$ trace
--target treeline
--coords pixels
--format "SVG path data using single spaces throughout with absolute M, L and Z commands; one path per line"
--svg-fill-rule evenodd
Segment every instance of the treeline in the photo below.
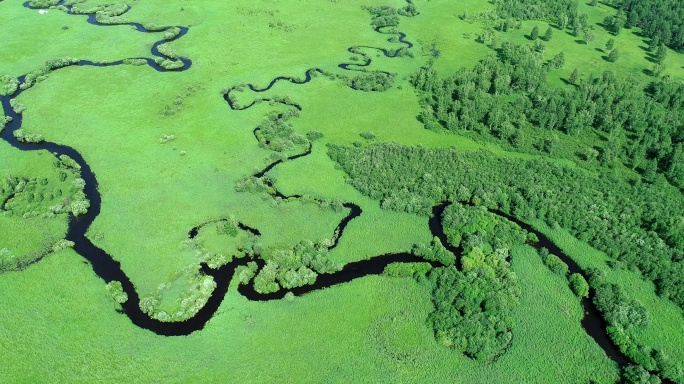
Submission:
M 566 20 L 566 25 L 574 23 L 577 16 L 577 10 L 578 4 L 577 0 L 547 0 L 543 1 L 529 0 L 495 0 L 494 3 L 499 17 L 524 20 L 541 19 L 548 19 L 557 20 L 562 18 Z
M 575 236 L 628 266 L 638 268 L 645 277 L 656 284 L 659 294 L 684 308 L 684 223 L 680 219 L 684 204 L 681 194 L 673 192 L 667 184 L 658 183 L 628 182 L 612 171 L 600 172 L 598 176 L 579 168 L 572 168 L 541 160 L 526 160 L 498 157 L 487 151 L 461 152 L 454 148 L 444 149 L 427 149 L 386 144 L 372 144 L 365 148 L 329 146 L 329 154 L 347 173 L 353 186 L 366 195 L 380 201 L 383 208 L 429 215 L 434 204 L 444 201 L 469 201 L 505 212 L 523 220 L 542 219 L 551 225 L 565 228 Z
M 680 50 L 684 48 L 684 3 L 678 0 L 613 0 L 612 5 L 619 9 L 615 18 L 623 24 L 625 28 L 636 27 L 641 28 L 643 34 L 653 39 L 652 46 L 657 46 L 660 44 L 665 44 L 670 46 L 675 49 Z
M 677 187 L 684 189 L 684 109 L 683 84 L 668 77 L 653 82 L 647 89 L 632 79 L 618 76 L 608 71 L 598 78 L 590 78 L 574 87 L 557 88 L 545 85 L 547 70 L 554 60 L 545 63 L 541 55 L 531 47 L 504 43 L 497 57 L 492 56 L 483 60 L 471 70 L 464 69 L 445 79 L 439 78 L 431 67 L 421 68 L 413 78 L 413 84 L 420 91 L 423 108 L 421 118 L 429 129 L 445 128 L 452 131 L 472 131 L 498 139 L 522 151 L 553 153 L 556 141 L 551 139 L 535 142 L 533 138 L 551 130 L 562 132 L 570 137 L 583 139 L 588 143 L 594 143 L 596 135 L 604 139 L 597 150 L 588 144 L 581 148 L 572 148 L 571 153 L 581 153 L 584 160 L 590 162 L 597 158 L 606 167 L 617 161 L 640 172 L 646 181 L 653 182 L 660 173 Z
M 620 287 L 606 281 L 606 274 L 601 270 L 593 269 L 588 272 L 591 285 L 595 290 L 593 301 L 597 308 L 602 314 L 608 325 L 607 330 L 609 335 L 613 341 L 623 353 L 631 358 L 642 369 L 632 368 L 626 372 L 629 377 L 638 372 L 643 376 L 650 377 L 650 374 L 646 375 L 642 372 L 658 372 L 663 376 L 677 382 L 684 380 L 684 371 L 680 365 L 661 351 L 647 346 L 638 344 L 635 339 L 634 331 L 648 327 L 649 321 L 647 312 L 641 303 L 625 296 Z

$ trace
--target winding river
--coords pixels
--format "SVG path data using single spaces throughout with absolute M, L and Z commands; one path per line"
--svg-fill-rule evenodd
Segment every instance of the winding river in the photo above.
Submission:
M 128 297 L 121 310 L 135 325 L 161 335 L 170 336 L 187 335 L 202 329 L 216 312 L 227 292 L 236 268 L 249 262 L 248 258 L 236 259 L 217 269 L 211 269 L 205 263 L 200 266 L 201 272 L 212 277 L 217 285 L 206 303 L 193 318 L 182 322 L 162 322 L 151 318 L 139 308 L 140 298 L 132 282 L 123 271 L 119 262 L 91 242 L 86 236 L 87 231 L 100 212 L 101 200 L 96 175 L 79 152 L 68 146 L 50 142 L 36 143 L 19 142 L 12 134 L 22 126 L 22 115 L 14 112 L 9 101 L 23 93 L 21 89 L 12 95 L 0 96 L 0 101 L 5 112 L 12 120 L 1 133 L 0 137 L 14 147 L 23 151 L 46 150 L 58 156 L 67 155 L 80 165 L 82 178 L 86 181 L 85 194 L 90 203 L 90 208 L 86 215 L 70 218 L 66 239 L 75 242 L 74 250 L 88 261 L 97 275 L 106 282 L 119 281 Z M 292 293 L 299 296 L 366 276 L 381 274 L 387 265 L 394 263 L 427 262 L 411 253 L 394 253 L 376 256 L 370 259 L 346 264 L 341 271 L 329 274 L 320 274 L 314 284 L 293 289 Z M 590 299 L 582 299 L 585 315 L 582 322 L 583 329 L 604 349 L 606 355 L 621 366 L 631 363 L 612 343 L 606 332 L 606 324 Z M 544 247 L 561 258 L 569 266 L 570 272 L 586 275 L 575 262 L 543 234 L 526 224 L 502 212 L 492 210 L 491 212 L 516 223 L 539 238 L 534 247 Z M 433 236 L 438 238 L 447 250 L 460 257 L 460 250 L 448 243 L 441 224 L 441 214 L 451 202 L 444 202 L 434 207 L 428 225 Z M 357 71 L 372 64 L 370 57 L 360 52 L 361 48 L 378 50 L 387 57 L 396 57 L 398 52 L 374 47 L 358 46 L 347 49 L 351 53 L 361 55 L 365 61 L 361 63 L 344 63 L 339 65 L 340 69 Z M 349 202 L 342 204 L 350 213 L 339 222 L 333 236 L 332 249 L 337 246 L 347 225 L 362 214 L 362 210 L 358 205 Z M 324 73 L 319 69 L 314 68 L 307 71 L 303 79 L 282 76 L 274 78 L 264 89 L 251 84 L 242 85 L 255 92 L 265 92 L 282 80 L 295 84 L 304 84 L 311 81 L 315 72 Z M 288 292 L 284 290 L 268 294 L 260 294 L 250 285 L 240 285 L 237 292 L 251 300 L 264 301 L 281 299 Z M 260 101 L 274 101 L 302 111 L 302 107 L 295 103 L 272 99 L 259 99 L 246 106 L 235 105 L 230 93 L 240 87 L 236 86 L 226 92 L 223 97 L 232 110 L 245 110 Z M 172 39 L 157 41 L 151 49 L 152 56 L 168 60 L 175 60 L 158 52 L 159 45 L 182 37 L 188 32 L 188 28 L 180 26 L 180 33 Z M 102 67 L 124 65 L 124 60 L 106 63 L 97 63 L 83 59 L 75 65 Z M 252 175 L 263 180 L 268 172 L 284 160 L 277 160 Z M 148 66 L 160 72 L 168 71 L 149 58 L 139 58 L 145 60 Z M 413 46 L 403 33 L 392 33 L 408 48 Z M 285 199 L 298 199 L 299 195 L 287 196 L 280 193 L 272 184 L 267 184 L 275 190 L 275 196 Z M 186 58 L 179 58 L 184 65 L 176 71 L 183 71 L 191 68 L 192 62 Z M 97 20 L 95 14 L 87 14 L 87 21 L 94 25 L 103 26 Z M 138 23 L 127 23 L 138 31 L 146 33 L 151 32 Z M 311 144 L 304 152 L 288 157 L 289 161 L 311 153 Z M 239 223 L 240 228 L 258 236 L 258 230 Z M 194 238 L 203 225 L 190 229 L 187 236 Z M 264 264 L 263 260 L 255 260 L 261 269 Z M 18 79 L 24 85 L 26 75 Z M 380 28 L 375 28 L 377 33 L 386 33 Z M 66 6 L 67 12 L 72 13 L 72 7 Z M 30 8 L 29 4 L 25 2 L 24 7 Z M 162 30 L 168 30 L 174 27 L 166 27 Z

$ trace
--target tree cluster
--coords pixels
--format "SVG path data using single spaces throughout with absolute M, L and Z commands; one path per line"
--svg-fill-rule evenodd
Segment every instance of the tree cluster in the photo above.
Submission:
M 574 22 L 577 17 L 577 10 L 578 4 L 576 0 L 548 0 L 544 1 L 526 0 L 495 0 L 494 3 L 496 7 L 497 13 L 501 18 L 511 18 L 523 20 L 529 20 L 550 19 L 555 20 L 565 18 L 565 24 Z
M 437 341 L 443 345 L 461 352 L 474 359 L 491 361 L 502 355 L 511 343 L 513 322 L 510 311 L 519 303 L 520 291 L 516 277 L 502 253 L 498 252 L 485 253 L 481 248 L 474 248 L 461 258 L 461 271 L 454 266 L 434 268 L 429 274 L 428 280 L 432 287 L 432 298 L 435 309 L 428 319 L 434 330 Z
M 256 129 L 255 134 L 260 145 L 273 151 L 280 152 L 285 152 L 305 148 L 311 144 L 306 137 L 296 133 L 291 123 L 286 122 L 288 118 L 298 115 L 298 110 L 293 108 L 284 113 L 271 113 L 266 119 L 262 121 Z
M 514 223 L 488 211 L 484 206 L 473 207 L 461 204 L 453 203 L 446 208 L 442 216 L 442 224 L 447 239 L 451 245 L 462 248 L 466 254 L 474 248 L 481 248 L 486 254 L 498 249 L 510 249 L 511 245 L 526 243 L 527 232 Z
M 678 382 L 684 379 L 684 371 L 678 363 L 670 359 L 662 351 L 637 343 L 634 336 L 635 330 L 647 327 L 649 323 L 648 313 L 643 305 L 639 302 L 626 296 L 618 286 L 606 281 L 605 273 L 599 270 L 594 269 L 589 271 L 590 284 L 595 288 L 594 304 L 603 315 L 608 325 L 607 330 L 610 337 L 622 352 L 633 360 L 645 371 L 658 372 L 663 376 Z
M 317 243 L 310 241 L 303 241 L 291 247 L 272 247 L 261 252 L 259 256 L 265 261 L 265 266 L 254 276 L 254 289 L 260 293 L 267 293 L 276 292 L 282 288 L 288 289 L 314 284 L 319 273 L 332 273 L 340 270 L 341 266 L 328 257 L 329 242 L 325 240 Z
M 441 149 L 427 149 L 387 143 L 378 143 L 362 148 L 329 145 L 329 154 L 350 177 L 351 184 L 364 194 L 380 201 L 383 208 L 428 215 L 435 204 L 444 201 L 469 201 L 510 214 L 522 220 L 542 219 L 553 226 L 557 225 L 569 230 L 573 235 L 629 266 L 638 268 L 645 277 L 656 284 L 659 293 L 684 308 L 684 223 L 680 219 L 680 213 L 684 211 L 684 200 L 681 194 L 666 185 L 628 181 L 609 169 L 596 175 L 581 168 L 571 168 L 541 159 L 527 160 L 499 157 L 487 151 L 461 152 L 457 148 Z
M 546 69 L 561 66 L 565 58 L 559 54 L 544 66 L 541 56 L 530 47 L 504 44 L 498 57 L 488 57 L 471 70 L 463 69 L 449 78 L 440 79 L 431 67 L 421 68 L 413 78 L 413 84 L 422 94 L 423 111 L 420 116 L 428 129 L 446 129 L 454 131 L 471 131 L 497 139 L 520 150 L 550 152 L 554 151 L 554 141 L 533 143 L 530 139 L 550 130 L 559 131 L 566 135 L 594 141 L 596 135 L 605 139 L 597 143 L 600 153 L 591 156 L 591 149 L 583 159 L 589 162 L 598 157 L 603 165 L 619 162 L 640 172 L 647 181 L 654 181 L 656 174 L 662 174 L 675 186 L 684 189 L 684 98 L 684 83 L 666 77 L 650 84 L 646 90 L 633 79 L 618 76 L 608 71 L 598 78 L 591 78 L 575 87 L 561 88 L 545 86 Z M 578 74 L 574 74 L 571 82 L 577 83 Z M 612 49 L 610 58 L 617 54 L 617 49 Z
M 348 86 L 356 90 L 369 91 L 384 91 L 389 89 L 394 85 L 395 75 L 390 73 L 375 71 L 371 72 L 363 72 L 348 78 Z
M 618 11 L 617 15 L 613 17 L 626 28 L 635 27 L 639 27 L 644 35 L 650 37 L 652 41 L 650 46 L 655 47 L 661 44 L 665 44 L 670 46 L 675 49 L 679 50 L 684 48 L 684 3 L 677 0 L 614 0 L 613 5 L 617 7 Z

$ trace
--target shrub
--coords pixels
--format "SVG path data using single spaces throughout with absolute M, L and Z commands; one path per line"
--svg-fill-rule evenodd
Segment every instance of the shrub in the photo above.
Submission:
M 28 133 L 26 132 L 22 129 L 18 129 L 13 132 L 14 137 L 19 141 L 29 143 L 39 143 L 44 141 L 44 137 L 42 135 L 35 133 Z
M 355 90 L 370 91 L 384 91 L 392 87 L 395 79 L 395 75 L 383 72 L 368 72 L 359 74 L 348 79 L 348 85 Z
M 433 267 L 428 263 L 391 263 L 384 268 L 383 275 L 394 277 L 412 277 L 425 276 Z
M 456 256 L 445 248 L 437 237 L 434 237 L 432 241 L 429 245 L 421 244 L 417 244 L 413 246 L 412 253 L 428 261 L 436 261 L 446 266 L 454 265 L 456 260 Z
M 306 136 L 309 141 L 315 141 L 324 137 L 324 134 L 320 132 L 315 130 L 310 130 L 312 131 L 307 132 Z
M 106 284 L 107 291 L 111 294 L 113 298 L 117 303 L 121 304 L 125 303 L 128 299 L 127 293 L 123 291 L 123 288 L 121 282 L 115 280 Z
M 8 116 L 0 116 L 0 133 L 2 132 L 8 123 L 12 121 L 12 118 Z
M 67 239 L 62 239 L 57 242 L 57 243 L 53 245 L 52 250 L 54 252 L 58 252 L 67 248 L 72 248 L 75 244 L 74 242 L 66 240 Z
M 367 140 L 371 140 L 375 139 L 376 136 L 375 135 L 373 132 L 364 132 L 360 133 L 360 135 L 361 137 Z
M 588 297 L 589 293 L 589 286 L 587 282 L 582 275 L 576 273 L 572 273 L 568 279 L 570 287 L 575 294 L 579 297 Z
M 569 269 L 567 265 L 557 256 L 552 254 L 549 254 L 543 259 L 544 263 L 551 271 L 555 273 L 563 276 L 567 275 Z

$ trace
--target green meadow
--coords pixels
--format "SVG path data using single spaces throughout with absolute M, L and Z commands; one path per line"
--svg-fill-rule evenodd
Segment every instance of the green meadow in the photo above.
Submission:
M 270 0 L 190 3 L 183 0 L 112 2 L 101 0 L 36 1 L 0 0 L 0 93 L 8 120 L 0 118 L 0 351 L 0 383 L 162 382 L 327 383 L 581 383 L 684 382 L 683 245 L 681 206 L 684 175 L 684 131 L 677 96 L 684 72 L 684 54 L 668 41 L 661 61 L 649 47 L 651 37 L 636 24 L 613 36 L 603 24 L 623 3 L 541 0 L 533 9 L 555 9 L 527 17 L 505 15 L 505 7 L 532 7 L 523 0 L 385 0 Z M 635 326 L 601 312 L 611 325 L 623 326 L 631 343 L 624 365 L 612 360 L 581 324 L 586 310 L 568 284 L 533 247 L 507 238 L 488 239 L 482 222 L 451 229 L 428 208 L 445 201 L 465 201 L 514 216 L 547 236 L 588 275 L 598 270 L 606 276 L 599 282 L 620 291 L 626 314 L 647 313 L 647 325 Z M 625 92 L 621 85 L 601 88 L 619 93 L 609 111 L 616 119 L 645 105 L 660 117 L 646 121 L 663 127 L 654 140 L 646 140 L 637 117 L 610 133 L 586 119 L 581 135 L 542 125 L 528 107 L 556 92 L 584 92 L 607 71 L 635 87 Z M 347 276 L 350 266 L 372 266 L 375 257 L 408 252 L 429 262 L 426 273 L 407 263 L 403 276 L 375 272 L 328 286 L 324 275 Z M 75 240 L 79 229 L 93 246 L 119 265 L 137 297 L 118 302 L 110 281 Z M 481 327 L 440 335 L 435 313 L 444 299 L 439 272 L 454 271 L 453 287 L 463 288 L 467 277 L 477 294 L 447 289 L 453 316 Z M 212 292 L 228 289 L 207 322 L 185 336 L 162 336 L 166 321 L 191 323 Z M 486 345 L 488 325 L 510 323 L 507 347 L 493 358 L 470 355 L 460 345 Z M 609 243 L 595 232 L 616 222 L 629 223 L 616 237 L 638 241 L 656 261 L 640 264 L 620 242 Z M 456 151 L 460 156 L 445 177 L 440 164 L 413 163 L 412 151 Z M 519 188 L 515 180 L 531 180 L 541 163 L 567 184 L 539 192 L 535 183 Z M 461 173 L 504 164 L 516 164 L 507 184 L 493 184 L 488 168 L 476 182 Z M 588 215 L 586 226 L 575 225 L 572 203 L 592 198 L 607 212 Z M 613 195 L 590 184 L 615 176 L 620 194 L 628 186 L 654 192 L 653 197 Z M 95 179 L 101 204 L 96 218 L 78 211 Z M 558 26 L 566 6 L 573 21 L 585 20 L 579 36 Z M 459 248 L 451 264 L 420 254 L 421 246 L 437 253 Z M 471 276 L 460 256 L 474 249 L 483 254 Z M 432 221 L 463 238 L 460 246 L 439 238 Z M 407 154 L 362 154 L 389 143 L 398 144 Z M 133 320 L 138 306 L 157 322 L 145 329 Z M 586 196 L 552 200 L 576 186 L 583 179 Z M 494 106 L 509 105 L 505 123 L 494 122 Z M 83 163 L 59 156 L 67 146 L 82 156 Z M 530 38 L 532 28 L 553 33 L 548 41 Z M 483 286 L 509 290 L 514 305 Z M 188 27 L 187 34 L 174 39 L 166 27 Z M 163 70 L 180 58 L 191 60 L 192 66 Z M 619 49 L 619 59 L 609 60 L 608 39 Z M 508 75 L 505 92 L 489 83 Z M 90 24 L 79 9 L 95 14 L 100 25 Z M 535 209 L 544 200 L 558 202 L 554 209 Z M 548 63 L 562 51 L 565 63 L 555 67 Z M 515 130 L 514 135 L 499 135 L 499 125 Z M 283 299 L 267 300 L 269 294 L 286 292 Z M 453 121 L 478 121 L 465 129 Z M 158 314 L 182 314 L 164 321 Z M 589 279 L 593 296 L 600 284 Z M 503 268 L 511 279 L 493 274 Z M 506 58 L 507 46 L 518 56 Z M 356 208 L 362 213 L 346 222 Z M 233 259 L 238 269 L 225 269 Z

